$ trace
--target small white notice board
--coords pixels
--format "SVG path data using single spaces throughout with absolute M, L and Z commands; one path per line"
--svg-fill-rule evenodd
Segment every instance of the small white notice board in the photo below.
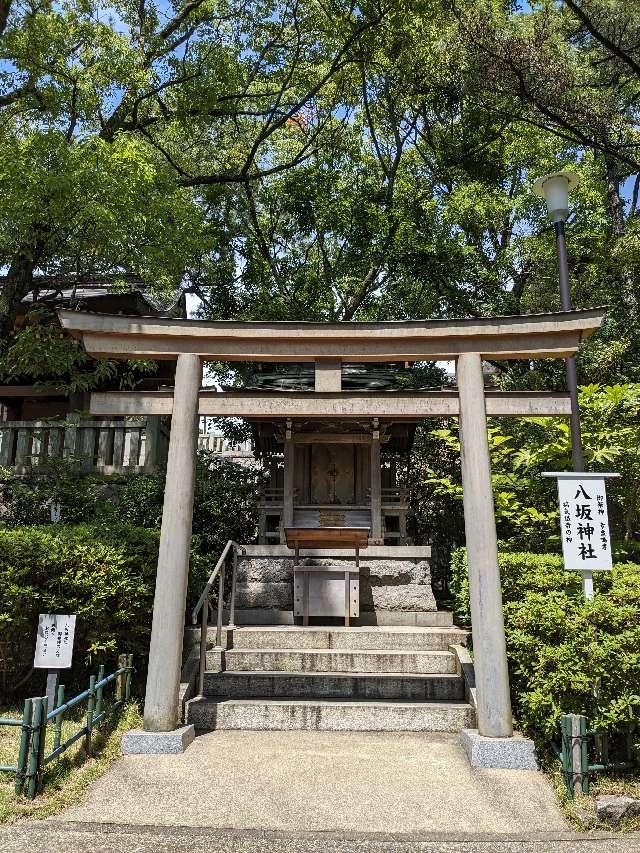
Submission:
M 567 570 L 606 570 L 612 568 L 612 559 L 607 511 L 605 478 L 581 478 L 577 476 L 573 478 L 558 478 L 558 486 L 564 563 Z
M 39 619 L 34 662 L 34 668 L 47 669 L 61 669 L 71 667 L 76 615 L 40 614 Z
M 599 474 L 582 472 L 544 472 L 543 476 L 557 478 L 560 515 L 561 535 L 565 570 L 582 572 L 584 597 L 593 598 L 593 585 L 592 574 L 593 570 L 609 570 L 613 567 L 607 509 L 605 478 L 621 476 L 616 473 Z

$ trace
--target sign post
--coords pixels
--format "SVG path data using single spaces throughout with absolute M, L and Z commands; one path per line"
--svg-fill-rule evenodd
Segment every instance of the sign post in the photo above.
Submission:
M 76 615 L 40 614 L 38 628 L 34 661 L 34 668 L 48 670 L 46 692 L 49 710 L 55 707 L 60 671 L 71 667 L 76 617 Z
M 543 476 L 557 478 L 564 566 L 566 571 L 581 571 L 583 590 L 586 599 L 593 599 L 593 570 L 609 570 L 613 567 L 607 509 L 605 478 L 621 476 L 615 473 L 559 472 L 544 472 Z

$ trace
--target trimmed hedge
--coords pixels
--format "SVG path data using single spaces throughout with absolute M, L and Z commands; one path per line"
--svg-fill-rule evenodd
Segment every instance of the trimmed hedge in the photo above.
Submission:
M 159 531 L 120 524 L 23 526 L 12 529 L 0 526 L 0 640 L 10 646 L 20 643 L 23 668 L 32 659 L 39 612 L 77 613 L 74 653 L 74 670 L 83 672 L 89 657 L 92 664 L 104 660 L 112 661 L 114 652 L 125 651 L 135 654 L 137 669 L 144 669 L 148 652 L 159 538 Z M 199 594 L 211 568 L 210 560 L 204 558 L 197 552 L 198 540 L 194 536 L 189 587 L 189 603 L 193 603 Z
M 565 713 L 583 713 L 595 727 L 621 728 L 640 720 L 640 565 L 633 563 L 616 564 L 611 572 L 595 572 L 595 595 L 592 601 L 584 601 L 579 573 L 564 571 L 561 556 L 506 552 L 499 555 L 513 707 L 519 725 L 533 734 L 556 736 L 559 717 Z M 452 592 L 457 623 L 467 626 L 470 622 L 466 550 L 458 549 L 452 555 Z

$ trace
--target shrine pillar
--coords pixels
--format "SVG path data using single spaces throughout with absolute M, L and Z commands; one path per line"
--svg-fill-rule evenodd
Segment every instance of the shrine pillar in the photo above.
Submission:
M 380 432 L 378 419 L 375 418 L 373 424 L 370 452 L 370 501 L 371 523 L 371 538 L 374 543 L 378 544 L 382 544 L 382 517 L 381 494 L 381 451 Z
M 468 562 L 474 660 L 477 696 L 478 733 L 483 737 L 512 737 L 513 731 L 497 543 L 484 391 L 484 382 L 481 356 L 477 353 L 463 353 L 458 357 L 456 370 L 460 409 L 460 434 L 465 528 Z
M 286 541 L 284 529 L 293 525 L 294 508 L 294 487 L 295 465 L 295 445 L 293 441 L 293 426 L 292 422 L 289 418 L 286 423 L 284 451 L 283 494 L 283 508 L 280 540 L 283 545 Z
M 175 730 L 179 722 L 179 707 L 178 696 L 182 657 L 182 649 L 192 526 L 198 417 L 198 398 L 202 376 L 202 364 L 199 356 L 191 354 L 180 354 L 177 360 L 162 520 L 159 548 L 144 714 L 144 730 L 152 732 L 163 732 Z

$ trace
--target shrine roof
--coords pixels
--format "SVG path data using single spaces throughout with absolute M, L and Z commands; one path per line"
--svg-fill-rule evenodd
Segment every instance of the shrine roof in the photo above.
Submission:
M 474 352 L 501 359 L 561 358 L 575 354 L 582 340 L 594 333 L 602 324 L 605 314 L 604 307 L 575 311 L 482 318 L 326 323 L 298 321 L 209 321 L 119 316 L 60 310 L 59 315 L 63 327 L 83 341 L 87 352 L 95 357 L 172 359 L 183 353 L 199 354 L 204 359 L 226 361 L 304 362 L 319 359 L 338 359 L 351 362 L 392 362 L 454 359 L 462 352 Z
M 364 363 L 360 364 L 342 363 L 342 390 L 367 391 L 386 391 L 431 390 L 442 383 L 424 385 L 424 372 L 411 366 L 406 366 L 402 363 Z M 239 386 L 222 386 L 222 390 L 228 392 L 240 390 L 247 391 L 314 391 L 315 367 L 313 362 L 296 363 L 286 362 L 261 364 L 257 365 L 246 381 Z

